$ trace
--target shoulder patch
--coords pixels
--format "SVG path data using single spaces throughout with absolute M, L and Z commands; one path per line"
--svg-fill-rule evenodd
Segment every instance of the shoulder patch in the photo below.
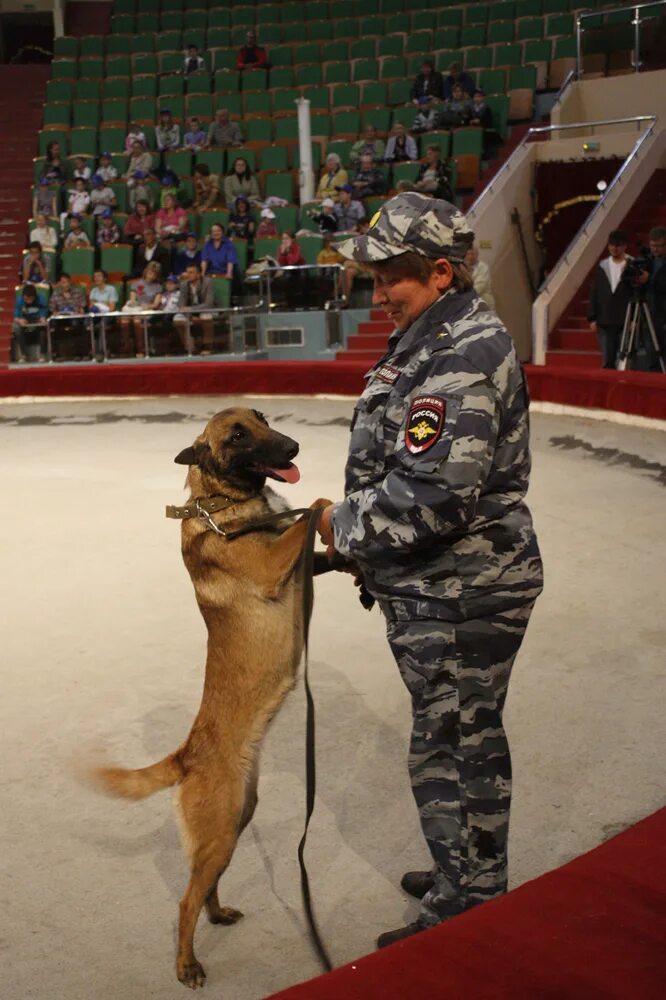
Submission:
M 414 400 L 410 409 L 405 434 L 405 443 L 409 452 L 413 454 L 419 454 L 429 449 L 440 437 L 443 429 L 446 406 L 444 400 L 435 396 L 421 396 Z
M 382 365 L 376 372 L 376 378 L 391 385 L 395 383 L 401 374 L 401 371 L 390 365 Z

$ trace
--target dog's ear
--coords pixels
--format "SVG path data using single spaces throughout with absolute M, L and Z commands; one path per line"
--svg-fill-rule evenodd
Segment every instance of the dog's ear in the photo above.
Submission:
M 195 447 L 193 445 L 184 449 L 175 457 L 174 462 L 177 464 L 185 465 L 189 466 L 198 464 L 198 459 Z

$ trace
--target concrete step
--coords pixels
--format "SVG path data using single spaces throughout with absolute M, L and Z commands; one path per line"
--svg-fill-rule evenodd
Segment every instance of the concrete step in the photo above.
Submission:
M 369 334 L 373 335 L 384 334 L 388 335 L 394 331 L 395 325 L 388 320 L 385 319 L 381 320 L 374 320 L 359 323 L 358 330 L 358 334 Z
M 549 347 L 554 350 L 581 351 L 592 351 L 597 349 L 597 342 L 596 335 L 588 330 L 583 330 L 559 328 L 551 334 L 549 341 Z
M 585 351 L 566 351 L 550 350 L 546 352 L 546 364 L 556 367 L 571 367 L 585 369 L 593 369 L 601 367 L 601 356 L 600 352 Z
M 363 335 L 351 335 L 348 339 L 347 350 L 377 351 L 379 355 L 385 352 L 387 343 L 386 337 L 382 336 L 373 336 L 367 334 Z

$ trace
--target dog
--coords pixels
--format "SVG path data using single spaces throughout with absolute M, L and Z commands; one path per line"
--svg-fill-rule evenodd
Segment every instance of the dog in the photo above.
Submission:
M 206 975 L 193 950 L 194 928 L 203 905 L 212 923 L 234 924 L 243 913 L 218 902 L 217 883 L 230 862 L 237 840 L 256 810 L 260 745 L 268 726 L 295 681 L 303 645 L 303 589 L 297 570 L 307 532 L 306 517 L 285 528 L 273 526 L 227 541 L 210 526 L 229 531 L 252 525 L 285 506 L 266 484 L 267 477 L 284 482 L 296 482 L 300 475 L 293 461 L 300 448 L 294 440 L 271 429 L 263 415 L 253 409 L 231 408 L 214 415 L 193 445 L 182 450 L 174 461 L 189 466 L 186 483 L 190 491 L 189 509 L 197 513 L 182 515 L 182 552 L 208 632 L 208 647 L 202 703 L 186 741 L 175 751 L 154 765 L 134 770 L 111 767 L 96 768 L 90 777 L 107 793 L 138 800 L 177 784 L 176 809 L 183 845 L 190 862 L 190 880 L 180 904 L 176 973 L 180 982 L 193 989 L 203 985 Z M 207 518 L 200 515 L 196 501 L 216 510 Z M 314 511 L 331 502 L 320 498 L 309 507 Z

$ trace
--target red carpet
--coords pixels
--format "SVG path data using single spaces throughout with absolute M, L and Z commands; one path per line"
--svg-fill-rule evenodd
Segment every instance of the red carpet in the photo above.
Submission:
M 666 808 L 580 858 L 454 920 L 318 978 L 275 994 L 271 1000 L 474 1000 L 657 1000 L 664 996 L 666 953 L 664 949 L 666 906 Z
M 203 394 L 217 395 L 253 393 L 264 394 L 335 394 L 357 396 L 364 386 L 363 375 L 371 365 L 371 361 L 305 361 L 189 362 L 140 363 L 89 365 L 68 365 L 58 364 L 31 368 L 0 369 L 0 396 L 155 395 Z M 666 376 L 652 373 L 599 371 L 528 365 L 526 369 L 532 398 L 536 400 L 619 411 L 666 420 Z

